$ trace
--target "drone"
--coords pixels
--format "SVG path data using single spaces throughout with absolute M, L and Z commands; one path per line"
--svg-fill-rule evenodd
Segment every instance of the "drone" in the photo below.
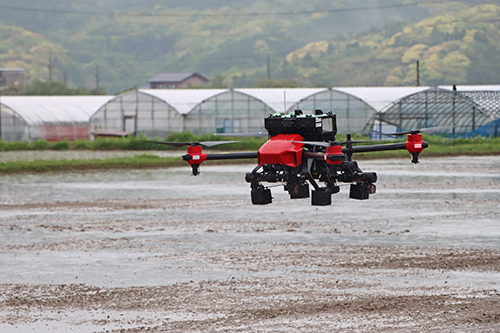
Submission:
M 292 199 L 311 198 L 311 205 L 322 206 L 332 205 L 331 195 L 340 192 L 339 183 L 350 184 L 349 199 L 365 200 L 376 191 L 377 174 L 373 172 L 365 172 L 360 169 L 357 162 L 352 160 L 353 153 L 396 150 L 407 150 L 412 156 L 411 162 L 419 163 L 418 156 L 429 144 L 422 140 L 422 130 L 385 134 L 389 135 L 408 135 L 405 143 L 382 144 L 354 146 L 367 141 L 351 141 L 351 134 L 347 134 L 347 140 L 343 142 L 336 141 L 337 130 L 336 115 L 330 111 L 325 113 L 321 110 L 316 110 L 312 113 L 305 113 L 300 109 L 288 114 L 271 114 L 264 119 L 268 139 L 257 152 L 211 153 L 203 153 L 202 146 L 209 147 L 238 141 L 174 142 L 148 141 L 154 143 L 180 147 L 187 145 L 187 153 L 181 157 L 192 167 L 192 175 L 197 176 L 202 161 L 213 160 L 257 159 L 257 166 L 250 172 L 245 174 L 245 180 L 250 184 L 252 205 L 264 205 L 272 203 L 271 189 L 262 183 L 281 183 Z M 263 136 L 261 132 L 252 136 Z M 235 133 L 233 136 L 244 136 Z M 314 188 L 310 192 L 310 185 Z

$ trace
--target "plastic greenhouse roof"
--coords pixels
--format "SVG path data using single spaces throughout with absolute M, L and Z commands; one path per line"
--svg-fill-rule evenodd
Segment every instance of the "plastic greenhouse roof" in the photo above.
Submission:
M 2 96 L 0 99 L 1 104 L 10 108 L 25 120 L 30 126 L 54 123 L 88 122 L 91 116 L 103 105 L 115 96 Z
M 139 92 L 156 97 L 164 101 L 173 107 L 181 114 L 188 114 L 192 109 L 205 100 L 221 93 L 228 91 L 227 89 L 140 89 Z
M 426 86 L 419 86 L 417 87 L 372 87 L 332 88 L 332 90 L 346 93 L 360 99 L 372 107 L 375 111 L 380 112 L 382 111 L 393 103 L 406 96 L 431 88 Z
M 246 89 L 233 89 L 235 91 L 246 94 L 260 100 L 276 112 L 284 112 L 284 104 L 285 92 L 286 94 L 286 111 L 295 104 L 304 99 L 310 96 L 325 90 L 325 88 L 250 88 Z
M 456 85 L 456 88 L 458 92 L 463 91 L 481 91 L 483 92 L 488 91 L 500 91 L 500 85 Z M 453 86 L 438 86 L 438 88 L 450 90 L 453 90 Z
M 493 120 L 500 118 L 500 85 L 489 85 L 467 86 L 461 86 L 457 85 L 456 89 L 458 93 L 471 99 L 482 108 L 485 113 Z M 450 90 L 454 90 L 452 86 L 439 86 L 439 88 Z

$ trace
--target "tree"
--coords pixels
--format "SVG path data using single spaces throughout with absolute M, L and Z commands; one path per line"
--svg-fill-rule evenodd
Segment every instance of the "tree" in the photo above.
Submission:
M 224 89 L 228 87 L 226 86 L 228 85 L 224 84 L 224 78 L 221 74 L 217 74 L 212 80 L 210 86 L 209 84 L 209 88 L 220 89 Z
M 300 86 L 297 81 L 290 79 L 277 80 L 267 79 L 263 79 L 265 80 L 260 80 L 257 84 L 252 87 L 255 88 L 299 88 Z
M 73 95 L 106 95 L 107 93 L 104 88 L 90 89 L 83 87 L 70 88 L 64 83 L 56 81 L 50 81 L 44 82 L 40 80 L 35 80 L 33 83 L 26 85 L 25 89 L 22 95 L 50 96 Z

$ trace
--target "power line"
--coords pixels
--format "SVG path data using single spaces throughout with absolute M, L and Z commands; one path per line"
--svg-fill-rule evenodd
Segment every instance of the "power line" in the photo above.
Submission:
M 18 11 L 42 13 L 61 14 L 97 15 L 129 17 L 205 17 L 241 17 L 264 16 L 283 16 L 306 15 L 321 13 L 325 13 L 329 14 L 336 13 L 352 12 L 374 10 L 410 7 L 422 5 L 439 4 L 449 2 L 449 0 L 437 0 L 433 1 L 425 1 L 412 3 L 374 6 L 350 8 L 345 8 L 318 10 L 287 12 L 265 12 L 243 13 L 210 13 L 187 14 L 182 13 L 170 14 L 146 13 L 127 13 L 95 11 L 68 10 L 58 9 L 32 8 L 13 6 L 0 5 L 0 9 Z

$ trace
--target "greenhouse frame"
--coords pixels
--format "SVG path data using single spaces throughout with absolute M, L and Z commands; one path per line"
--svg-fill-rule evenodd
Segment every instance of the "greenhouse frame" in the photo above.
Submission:
M 448 87 L 444 86 L 431 88 L 406 96 L 392 103 L 384 110 L 376 115 L 373 120 L 371 138 L 382 139 L 384 133 L 398 132 L 431 127 L 444 127 L 440 134 L 452 138 L 478 136 L 498 136 L 500 129 L 499 125 L 500 111 L 500 88 L 496 86 L 476 86 Z
M 335 88 L 323 89 L 319 92 L 311 95 L 292 106 L 292 109 L 299 109 L 309 111 L 318 109 L 325 110 L 333 110 L 337 117 L 337 121 L 338 133 L 342 134 L 353 133 L 367 135 L 370 133 L 370 122 L 376 114 L 396 100 L 404 96 L 426 89 L 425 87 L 360 87 L 358 88 Z
M 264 118 L 273 113 L 289 113 L 299 108 L 307 113 L 313 113 L 317 108 L 326 112 L 332 110 L 337 114 L 338 132 L 342 134 L 350 133 L 369 134 L 370 128 L 369 123 L 378 112 L 398 98 L 426 89 L 426 87 L 367 87 L 365 88 L 297 88 L 199 89 L 166 90 L 160 89 L 142 89 L 127 92 L 117 96 L 101 107 L 92 117 L 90 121 L 91 133 L 105 130 L 114 131 L 125 131 L 132 134 L 158 138 L 166 137 L 170 133 L 187 131 L 197 135 L 209 133 L 244 133 L 264 131 Z
M 97 110 L 92 116 L 89 123 L 90 135 L 90 139 L 94 138 L 93 133 L 103 131 L 124 131 L 134 135 L 138 135 L 142 134 L 152 138 L 162 138 L 173 132 L 181 132 L 186 130 L 184 123 L 186 114 L 205 100 L 213 96 L 226 91 L 222 89 L 141 89 L 123 93 L 113 98 Z
M 264 130 L 263 120 L 269 113 L 283 112 L 285 97 L 287 106 L 291 106 L 301 99 L 321 89 L 302 89 L 141 89 L 127 92 L 117 96 L 104 105 L 91 117 L 89 126 L 92 133 L 104 130 L 123 131 L 136 135 L 145 135 L 149 137 L 162 138 L 174 132 L 180 132 L 187 131 L 197 135 L 208 133 L 244 133 Z
M 445 126 L 444 135 L 450 137 L 464 137 L 476 135 L 489 136 L 498 136 L 500 131 L 500 86 L 440 86 L 436 87 L 375 87 L 329 88 L 195 89 L 142 89 L 126 92 L 116 96 L 1 96 L 0 101 L 0 137 L 6 141 L 30 141 L 41 139 L 53 141 L 67 139 L 93 138 L 100 133 L 138 136 L 145 135 L 151 138 L 164 138 L 172 133 L 187 131 L 196 135 L 211 133 L 241 133 L 264 132 L 264 118 L 274 113 L 289 113 L 299 109 L 312 114 L 315 110 L 332 111 L 337 115 L 338 134 L 346 133 L 369 135 L 378 139 L 385 133 L 437 126 Z
M 34 141 L 40 139 L 44 139 L 50 141 L 85 139 L 89 139 L 89 119 L 101 106 L 110 100 L 113 96 L 2 96 L 0 99 L 0 137 L 5 141 Z

